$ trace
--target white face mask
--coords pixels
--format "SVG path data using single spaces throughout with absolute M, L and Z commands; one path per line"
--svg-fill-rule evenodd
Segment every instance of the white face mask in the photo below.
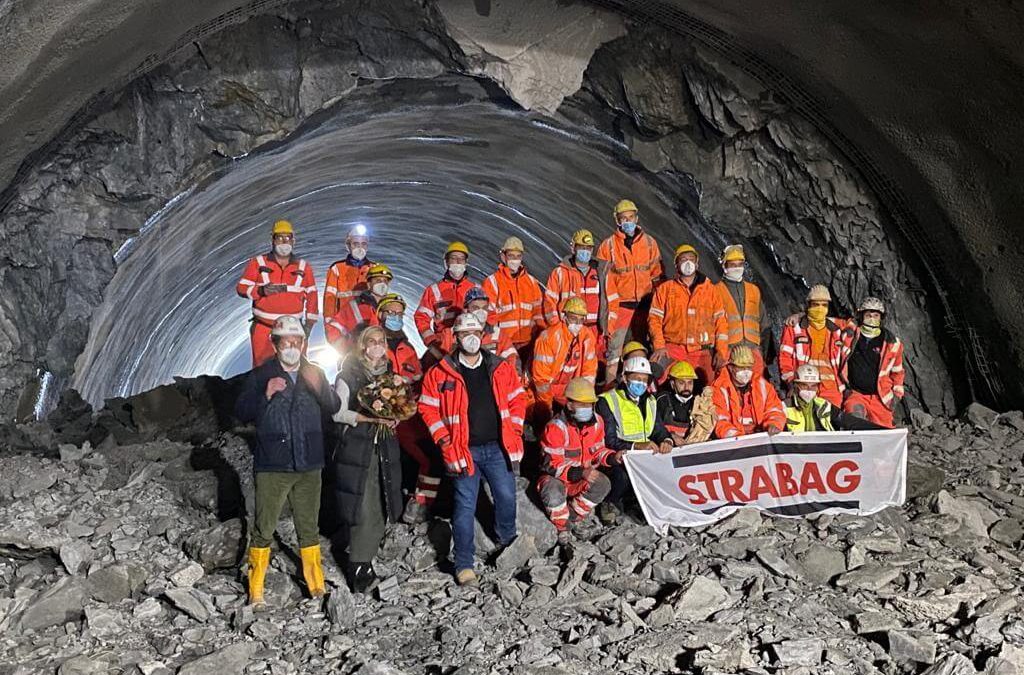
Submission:
M 516 273 L 522 266 L 522 259 L 518 260 L 509 260 L 505 263 L 511 272 Z
M 481 324 L 485 324 L 487 320 L 488 316 L 488 311 L 485 309 L 477 309 L 472 311 L 472 314 L 479 320 Z
M 350 255 L 356 260 L 362 260 L 366 258 L 367 252 L 367 247 L 355 247 L 350 249 Z
M 381 297 L 387 294 L 389 290 L 389 284 L 384 282 L 380 282 L 375 284 L 371 288 L 371 292 L 377 296 Z
M 448 265 L 448 272 L 451 277 L 455 279 L 461 279 L 464 275 L 466 271 L 466 265 L 462 263 L 454 263 Z
M 481 341 L 480 337 L 473 335 L 465 335 L 460 338 L 460 345 L 463 352 L 472 356 L 480 351 Z
M 743 267 L 734 267 L 725 269 L 724 274 L 727 279 L 734 282 L 740 282 L 744 277 L 744 273 L 745 271 Z
M 694 398 L 692 393 L 688 394 L 683 394 L 675 393 L 676 398 L 683 403 L 687 403 Z
M 682 276 L 686 277 L 691 276 L 695 273 L 697 268 L 695 262 L 687 260 L 679 264 L 679 270 Z
M 747 385 L 751 380 L 753 375 L 753 371 L 749 369 L 744 369 L 735 371 L 735 378 L 737 383 L 741 385 Z
M 274 251 L 277 256 L 282 257 L 289 257 L 293 250 L 293 244 L 278 244 L 274 246 Z
M 372 345 L 367 348 L 366 353 L 368 357 L 372 360 L 379 360 L 383 358 L 386 353 L 386 349 L 384 345 Z
M 287 347 L 279 351 L 279 358 L 282 364 L 289 367 L 293 367 L 298 364 L 301 358 L 301 350 L 293 347 Z
M 810 390 L 800 389 L 798 393 L 799 398 L 806 403 L 813 401 L 816 396 L 816 391 Z
M 582 328 L 582 324 L 571 324 L 567 323 L 567 327 L 570 333 L 575 336 L 579 334 Z

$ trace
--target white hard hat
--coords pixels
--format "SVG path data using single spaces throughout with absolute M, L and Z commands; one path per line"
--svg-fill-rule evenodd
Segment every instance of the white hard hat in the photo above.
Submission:
M 624 362 L 624 374 L 645 374 L 649 376 L 652 375 L 652 370 L 650 362 L 646 357 L 640 356 L 636 356 L 628 359 Z
M 293 316 L 287 315 L 278 318 L 275 322 L 271 335 L 277 337 L 283 337 L 296 336 L 306 338 L 306 333 L 299 319 Z
M 457 333 L 475 331 L 484 331 L 484 326 L 472 312 L 464 312 L 457 317 L 453 327 L 453 332 Z
M 820 373 L 817 367 L 809 364 L 805 364 L 798 367 L 794 381 L 799 383 L 808 384 L 820 384 Z
M 885 313 L 885 306 L 882 300 L 876 297 L 866 297 L 861 303 L 860 307 L 858 308 L 858 312 L 871 311 L 876 311 L 881 313 Z

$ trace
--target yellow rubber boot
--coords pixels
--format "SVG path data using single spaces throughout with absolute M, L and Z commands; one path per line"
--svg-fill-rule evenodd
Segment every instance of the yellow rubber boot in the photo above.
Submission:
M 307 547 L 300 548 L 300 554 L 303 574 L 310 595 L 315 598 L 323 597 L 325 594 L 325 585 L 322 568 L 321 555 L 321 546 L 319 544 Z
M 264 583 L 267 570 L 269 565 L 270 553 L 270 547 L 264 548 L 250 548 L 248 560 L 249 569 L 248 578 L 249 603 L 253 605 L 261 605 L 264 601 Z

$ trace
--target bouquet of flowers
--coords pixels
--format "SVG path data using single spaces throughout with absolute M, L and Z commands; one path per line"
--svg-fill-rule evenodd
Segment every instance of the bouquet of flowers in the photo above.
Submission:
M 411 387 L 403 377 L 395 374 L 387 373 L 374 378 L 358 392 L 357 399 L 361 406 L 373 417 L 397 421 L 406 421 L 417 413 L 417 402 Z

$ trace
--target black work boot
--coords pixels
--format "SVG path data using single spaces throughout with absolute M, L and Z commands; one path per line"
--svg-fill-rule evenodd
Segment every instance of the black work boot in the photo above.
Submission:
M 378 579 L 371 563 L 349 563 L 346 570 L 346 576 L 349 586 L 354 593 L 364 594 L 373 584 Z

